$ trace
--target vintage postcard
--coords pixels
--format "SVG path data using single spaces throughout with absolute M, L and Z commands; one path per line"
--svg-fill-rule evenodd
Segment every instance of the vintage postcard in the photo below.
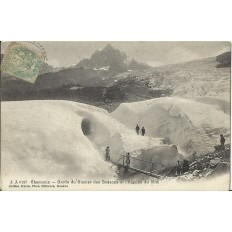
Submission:
M 77 190 L 230 190 L 230 129 L 231 111 L 230 107 L 231 55 L 231 42 L 110 42 L 18 42 L 1 42 L 1 180 L 0 184 L 1 190 L 56 190 L 60 191 Z

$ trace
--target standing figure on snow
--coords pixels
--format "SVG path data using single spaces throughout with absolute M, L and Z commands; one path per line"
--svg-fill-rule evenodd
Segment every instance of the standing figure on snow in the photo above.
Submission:
M 138 124 L 135 129 L 137 134 L 139 135 L 140 126 L 139 128 Z
M 223 135 L 223 134 L 220 135 L 221 137 L 220 141 L 221 145 L 221 149 L 225 149 L 224 145 L 225 143 L 225 139 Z
M 180 176 L 181 172 L 181 165 L 179 159 L 177 162 L 176 172 L 177 170 L 177 175 Z
M 105 156 L 105 160 L 108 161 L 110 160 L 110 150 L 109 146 L 107 146 Z
M 188 160 L 184 159 L 183 162 L 182 169 L 182 173 L 188 172 L 189 170 L 189 164 Z
M 130 155 L 129 151 L 126 155 L 126 160 L 125 161 L 128 167 L 130 164 Z
M 141 132 L 142 132 L 142 136 L 146 135 L 145 134 L 145 129 L 146 128 L 142 127 Z

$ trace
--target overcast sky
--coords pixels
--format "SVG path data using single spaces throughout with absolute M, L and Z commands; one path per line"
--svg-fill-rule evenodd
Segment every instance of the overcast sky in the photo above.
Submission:
M 176 63 L 184 62 L 192 60 L 205 58 L 214 56 L 226 51 L 230 50 L 230 42 L 39 42 L 45 49 L 47 53 L 48 63 L 56 67 L 61 67 L 77 63 L 84 58 L 89 58 L 97 50 L 104 48 L 106 44 L 110 44 L 114 47 L 123 51 L 130 57 L 135 59 L 140 62 L 146 63 L 152 66 L 157 66 Z M 8 41 L 7 43 L 2 43 L 2 54 L 5 50 L 5 48 L 9 45 Z

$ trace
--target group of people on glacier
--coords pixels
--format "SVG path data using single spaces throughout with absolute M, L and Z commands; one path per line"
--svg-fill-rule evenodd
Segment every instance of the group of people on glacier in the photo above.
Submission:
M 178 159 L 176 166 L 176 174 L 177 176 L 181 175 L 181 174 L 189 171 L 189 161 L 185 159 L 182 162 L 182 164 Z M 225 138 L 223 134 L 220 134 L 220 145 L 218 146 L 215 146 L 215 148 L 217 147 L 218 150 L 224 150 L 225 148 Z M 194 152 L 193 157 L 194 158 L 195 158 L 196 152 Z
M 105 157 L 105 159 L 106 161 L 110 161 L 110 149 L 108 145 L 106 148 Z M 128 167 L 130 164 L 130 154 L 128 151 L 125 157 L 125 162 Z
M 181 175 L 181 174 L 189 171 L 189 161 L 187 159 L 183 159 L 183 160 L 181 163 L 178 159 L 176 166 L 176 174 L 177 176 Z M 220 149 L 223 150 L 225 149 L 225 139 L 222 133 L 220 136 Z M 106 161 L 110 161 L 110 150 L 109 146 L 107 146 L 105 152 L 105 159 Z M 130 154 L 131 153 L 127 152 L 125 158 L 124 156 L 126 165 L 128 168 L 130 164 Z M 136 127 L 136 132 L 139 136 L 139 131 L 140 129 L 138 125 Z M 143 137 L 145 133 L 145 130 L 143 126 L 141 132 Z M 194 154 L 195 156 L 195 153 Z
M 139 125 L 137 125 L 135 129 L 137 134 L 139 135 L 140 129 Z M 146 135 L 145 134 L 145 129 L 146 128 L 142 127 L 141 132 L 142 136 Z

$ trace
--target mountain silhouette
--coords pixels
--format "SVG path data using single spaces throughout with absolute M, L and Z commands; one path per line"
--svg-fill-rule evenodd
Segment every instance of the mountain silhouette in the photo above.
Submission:
M 138 70 L 147 69 L 150 67 L 146 64 L 140 63 L 133 59 L 131 61 L 125 53 L 117 49 L 116 49 L 109 44 L 107 44 L 105 48 L 101 50 L 97 50 L 89 59 L 84 59 L 79 62 L 76 67 L 80 68 L 81 67 L 85 69 L 106 70 L 113 71 L 119 73 L 127 71 L 129 69 Z

